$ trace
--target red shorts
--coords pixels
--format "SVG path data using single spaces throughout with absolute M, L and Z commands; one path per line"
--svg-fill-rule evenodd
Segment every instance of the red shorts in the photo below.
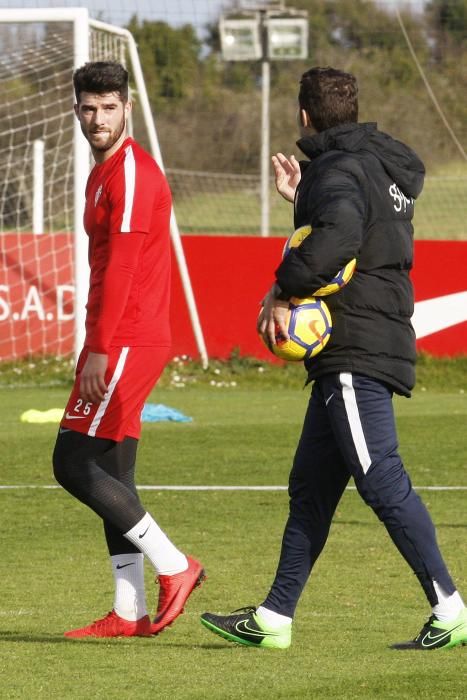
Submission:
M 96 437 L 121 441 L 127 436 L 139 439 L 141 431 L 141 414 L 145 401 L 159 378 L 167 362 L 169 354 L 169 347 L 110 347 L 105 378 L 108 387 L 105 397 L 100 403 L 85 402 L 79 397 L 80 374 L 88 355 L 88 348 L 84 347 L 80 355 L 76 370 L 75 382 L 60 425 L 65 428 Z

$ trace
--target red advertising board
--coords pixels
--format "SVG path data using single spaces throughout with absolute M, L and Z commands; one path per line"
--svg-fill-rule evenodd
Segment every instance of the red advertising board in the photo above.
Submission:
M 38 354 L 49 354 L 66 355 L 73 351 L 74 317 L 73 310 L 74 294 L 73 271 L 73 243 L 71 234 L 60 233 L 36 235 L 24 233 L 7 233 L 0 235 L 0 360 Z
M 22 234 L 3 234 L 0 239 L 0 360 L 36 354 L 70 354 L 73 348 L 73 283 L 72 260 L 73 247 L 71 234 L 48 234 L 39 235 Z M 255 325 L 262 297 L 270 286 L 275 268 L 281 257 L 284 238 L 206 236 L 184 236 L 183 245 L 208 353 L 210 357 L 226 358 L 233 352 L 268 360 L 273 359 L 256 335 Z M 467 242 L 421 241 L 415 245 L 415 265 L 412 276 L 415 288 L 416 308 L 414 319 L 419 348 L 438 356 L 467 354 Z M 194 357 L 198 354 L 177 266 L 174 258 L 172 289 L 171 315 L 173 336 L 173 355 L 187 354 Z

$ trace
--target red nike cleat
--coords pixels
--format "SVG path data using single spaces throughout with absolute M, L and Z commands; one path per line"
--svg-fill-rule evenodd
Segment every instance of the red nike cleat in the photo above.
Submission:
M 157 634 L 172 623 L 183 612 L 185 603 L 192 592 L 196 587 L 200 586 L 205 578 L 205 572 L 203 566 L 196 560 L 188 556 L 188 567 L 185 571 L 172 575 L 160 575 L 158 578 L 160 589 L 156 616 L 152 628 L 152 634 Z
M 85 627 L 65 632 L 64 636 L 68 638 L 99 637 L 116 637 L 151 636 L 152 632 L 151 628 L 151 624 L 148 614 L 136 621 L 128 621 L 121 617 L 113 610 L 104 617 Z

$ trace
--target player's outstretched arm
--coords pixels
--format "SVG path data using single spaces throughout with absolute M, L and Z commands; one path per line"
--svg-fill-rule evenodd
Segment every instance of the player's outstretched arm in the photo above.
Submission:
M 275 175 L 275 184 L 277 190 L 285 200 L 293 203 L 296 189 L 300 181 L 301 177 L 300 165 L 294 155 L 291 155 L 289 160 L 283 153 L 278 153 L 272 157 L 272 162 Z

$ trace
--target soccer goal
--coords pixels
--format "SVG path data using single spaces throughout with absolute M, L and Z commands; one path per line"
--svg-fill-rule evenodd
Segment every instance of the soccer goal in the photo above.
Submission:
M 87 238 L 83 229 L 85 186 L 91 166 L 90 149 L 73 114 L 72 71 L 89 60 L 118 60 L 128 68 L 132 79 L 131 92 L 137 115 L 130 125 L 130 131 L 136 139 L 146 144 L 160 167 L 164 169 L 159 142 L 135 42 L 130 31 L 92 19 L 85 8 L 0 10 L 0 144 L 2 155 L 0 162 L 0 256 L 2 260 L 2 277 L 0 281 L 0 359 L 10 359 L 39 354 L 76 355 L 83 343 L 85 311 L 89 274 L 87 258 Z M 197 346 L 203 365 L 207 367 L 207 353 L 175 215 L 172 210 L 171 237 Z

